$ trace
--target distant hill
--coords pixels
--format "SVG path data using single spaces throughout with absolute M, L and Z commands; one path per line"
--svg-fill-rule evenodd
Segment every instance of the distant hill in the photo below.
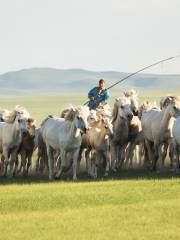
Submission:
M 38 94 L 69 93 L 86 92 L 92 87 L 97 85 L 99 79 L 101 78 L 105 79 L 108 86 L 116 82 L 129 74 L 129 73 L 118 72 L 112 71 L 99 72 L 91 71 L 80 69 L 69 69 L 65 70 L 49 68 L 33 68 L 29 69 L 25 69 L 18 71 L 8 72 L 4 74 L 0 75 L 0 95 L 5 94 L 15 95 L 24 94 Z M 139 74 L 128 79 L 122 84 L 116 86 L 112 91 L 117 91 L 120 89 L 128 89 L 128 88 L 156 90 L 161 89 L 175 89 L 180 88 L 180 75 L 169 75 L 147 74 Z

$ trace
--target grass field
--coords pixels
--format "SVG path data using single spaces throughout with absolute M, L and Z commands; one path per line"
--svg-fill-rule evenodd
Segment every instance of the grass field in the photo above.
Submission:
M 180 213 L 180 181 L 176 175 L 172 179 L 173 174 L 163 174 L 159 176 L 137 172 L 136 173 L 128 171 L 120 174 L 114 179 L 109 178 L 107 181 L 88 181 L 81 180 L 75 183 L 65 181 L 49 183 L 44 179 L 35 178 L 10 180 L 4 180 L 0 188 L 0 231 L 1 235 L 0 239 L 36 239 L 40 240 L 53 239 L 103 239 L 155 239 L 159 240 L 174 239 L 180 239 L 180 223 L 179 219 Z
M 104 240 L 109 239 L 144 239 L 155 239 L 159 240 L 174 239 L 180 239 L 180 180 L 179 175 L 169 172 L 159 174 L 137 170 L 135 171 L 123 171 L 118 174 L 110 176 L 106 179 L 102 179 L 95 181 L 89 180 L 82 174 L 77 182 L 73 183 L 66 177 L 61 180 L 55 182 L 49 183 L 46 177 L 33 176 L 25 178 L 18 177 L 13 179 L 0 178 L 0 239 L 12 240 L 31 239 L 45 240 L 48 239 L 88 239 L 100 239 Z M 3 108 L 12 108 L 14 105 L 19 104 L 26 107 L 39 124 L 48 114 L 57 114 L 70 103 L 77 105 L 81 104 L 86 101 L 85 96 L 73 96 L 25 97 L 0 97 L 0 106 Z M 158 100 L 162 93 L 148 93 L 144 92 L 139 100 L 143 101 L 148 95 L 149 100 Z M 114 97 L 119 95 L 114 93 Z

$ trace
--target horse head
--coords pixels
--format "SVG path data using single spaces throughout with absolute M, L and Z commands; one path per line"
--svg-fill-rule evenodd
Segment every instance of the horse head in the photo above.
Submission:
M 133 117 L 133 113 L 131 105 L 131 102 L 129 98 L 125 97 L 121 97 L 117 99 L 116 100 L 116 101 L 114 105 L 113 116 L 113 122 L 117 117 L 118 116 L 122 118 L 127 120 L 131 120 Z

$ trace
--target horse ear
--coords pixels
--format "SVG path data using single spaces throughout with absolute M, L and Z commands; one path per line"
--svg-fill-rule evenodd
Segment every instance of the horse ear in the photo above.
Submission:
M 169 103 L 173 100 L 171 96 L 167 96 L 163 102 L 162 103 L 162 107 L 167 107 Z
M 170 97 L 166 98 L 170 101 L 174 100 L 171 98 L 173 97 L 168 96 Z
M 105 119 L 101 116 L 101 120 L 104 124 L 105 123 Z
M 28 120 L 28 123 L 30 123 L 34 122 L 34 119 L 32 118 L 28 118 L 27 122 Z
M 137 95 L 137 91 L 135 89 L 131 89 L 131 95 Z

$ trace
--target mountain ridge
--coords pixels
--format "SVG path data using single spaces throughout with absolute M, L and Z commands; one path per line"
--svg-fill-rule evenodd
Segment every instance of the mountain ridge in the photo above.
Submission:
M 4 73 L 0 75 L 0 90 L 6 89 L 6 95 L 8 92 L 8 88 L 12 93 L 15 89 L 16 95 L 24 92 L 29 93 L 33 91 L 42 94 L 46 94 L 49 92 L 54 93 L 58 92 L 60 93 L 87 92 L 91 88 L 98 84 L 98 80 L 101 78 L 105 79 L 107 87 L 113 84 L 129 74 L 129 73 L 114 71 L 93 71 L 84 69 L 76 68 L 69 69 L 47 68 L 26 68 L 15 71 L 11 71 Z M 120 89 L 125 88 L 146 89 L 153 90 L 164 89 L 168 88 L 169 89 L 180 88 L 180 75 L 176 74 L 161 74 L 141 73 L 133 76 L 129 78 L 122 83 L 113 88 L 112 91 L 117 91 Z

